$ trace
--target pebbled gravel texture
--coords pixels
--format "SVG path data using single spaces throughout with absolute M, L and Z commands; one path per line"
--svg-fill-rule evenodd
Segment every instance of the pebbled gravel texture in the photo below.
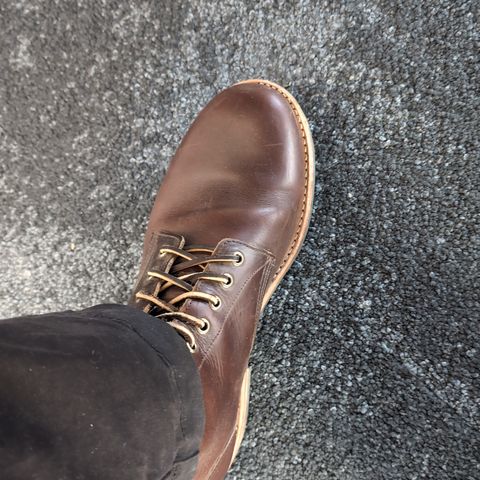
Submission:
M 0 316 L 80 308 L 101 302 L 124 302 L 130 291 L 139 261 L 143 233 L 154 196 L 173 152 L 198 110 L 219 90 L 243 78 L 264 77 L 286 86 L 296 96 L 310 120 L 317 148 L 317 179 L 314 215 L 304 249 L 264 313 L 254 354 L 250 420 L 245 443 L 228 479 L 469 480 L 480 479 L 480 282 L 479 57 L 478 2 L 445 0 L 299 1 L 216 1 L 6 0 L 0 3 L 0 246 Z

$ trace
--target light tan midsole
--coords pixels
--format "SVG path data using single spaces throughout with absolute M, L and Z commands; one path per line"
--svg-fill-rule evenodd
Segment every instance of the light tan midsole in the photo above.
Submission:
M 251 370 L 249 366 L 245 372 L 242 384 L 239 408 L 237 416 L 237 428 L 236 439 L 231 464 L 237 456 L 239 450 L 245 433 L 247 423 L 249 404 L 250 388 Z
M 306 199 L 306 205 L 300 232 L 292 251 L 288 257 L 284 260 L 283 266 L 267 289 L 262 302 L 262 311 L 285 275 L 291 266 L 298 254 L 306 236 L 312 212 L 315 180 L 315 157 L 313 140 L 307 118 L 295 98 L 286 90 L 282 87 L 270 81 L 255 79 L 240 82 L 237 84 L 259 83 L 268 85 L 284 94 L 294 106 L 298 113 L 306 136 L 308 155 L 308 173 Z M 232 457 L 231 463 L 232 465 L 237 455 L 245 433 L 248 414 L 251 369 L 248 367 L 244 374 L 237 417 L 237 426 L 236 441 Z

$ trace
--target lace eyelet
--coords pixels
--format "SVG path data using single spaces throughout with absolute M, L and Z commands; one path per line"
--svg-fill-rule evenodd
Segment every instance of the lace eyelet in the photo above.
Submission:
M 217 295 L 215 303 L 214 302 L 210 302 L 210 306 L 212 309 L 213 310 L 218 310 L 221 306 L 222 303 L 220 298 Z
M 200 319 L 203 320 L 204 324 L 204 326 L 202 327 L 198 327 L 197 329 L 200 334 L 205 335 L 210 329 L 210 323 L 208 319 L 204 318 Z
M 195 352 L 197 348 L 196 344 L 191 345 L 189 344 L 191 343 L 187 342 L 187 346 L 190 352 L 193 353 Z
M 237 251 L 233 254 L 240 258 L 239 259 L 239 260 L 233 263 L 235 266 L 239 266 L 243 264 L 245 259 L 243 253 Z
M 222 287 L 226 289 L 230 288 L 233 284 L 233 276 L 227 273 L 224 273 L 223 276 L 227 278 L 228 281 L 226 283 L 222 283 Z

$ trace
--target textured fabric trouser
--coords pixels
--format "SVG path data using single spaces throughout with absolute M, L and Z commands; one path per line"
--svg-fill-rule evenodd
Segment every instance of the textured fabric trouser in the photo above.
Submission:
M 102 305 L 84 310 L 0 320 L 0 480 L 138 480 L 191 479 L 194 474 L 204 423 L 204 411 L 200 379 L 191 355 L 181 337 L 166 323 L 133 308 L 119 305 Z

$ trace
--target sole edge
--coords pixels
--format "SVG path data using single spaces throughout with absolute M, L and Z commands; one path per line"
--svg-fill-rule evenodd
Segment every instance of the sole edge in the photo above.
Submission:
M 294 96 L 284 88 L 273 82 L 261 79 L 252 79 L 239 82 L 235 85 L 248 84 L 260 84 L 275 89 L 285 97 L 297 112 L 302 129 L 305 132 L 307 145 L 307 168 L 308 176 L 306 184 L 306 206 L 304 215 L 302 221 L 300 233 L 296 240 L 291 254 L 282 261 L 283 265 L 274 279 L 274 281 L 268 286 L 262 302 L 261 310 L 263 311 L 266 305 L 298 255 L 307 233 L 313 208 L 314 189 L 315 181 L 315 155 L 313 139 L 307 118 Z M 237 416 L 237 437 L 231 461 L 230 466 L 234 463 L 239 451 L 246 429 L 248 414 L 251 371 L 249 366 L 245 373 L 243 381 L 238 415 Z M 246 399 L 244 387 L 247 375 L 248 373 L 248 387 Z

